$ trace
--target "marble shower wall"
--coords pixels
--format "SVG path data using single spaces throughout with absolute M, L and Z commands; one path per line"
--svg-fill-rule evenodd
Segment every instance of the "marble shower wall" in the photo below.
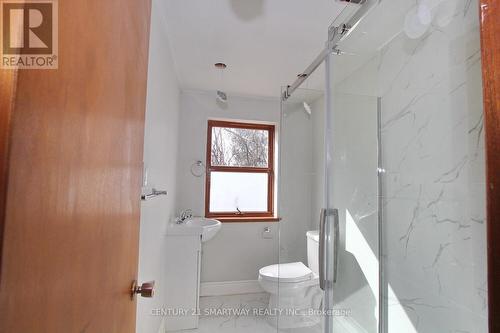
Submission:
M 342 91 L 352 93 L 360 79 L 370 87 L 364 94 L 381 97 L 381 115 L 382 161 L 385 172 L 382 176 L 382 190 L 384 242 L 383 246 L 388 299 L 388 333 L 409 332 L 487 332 L 487 303 L 484 148 L 478 4 L 476 0 L 451 0 L 456 11 L 446 26 L 433 25 L 425 36 L 417 40 L 410 40 L 402 32 L 384 46 L 376 56 L 341 83 Z M 429 1 L 435 5 L 440 1 Z

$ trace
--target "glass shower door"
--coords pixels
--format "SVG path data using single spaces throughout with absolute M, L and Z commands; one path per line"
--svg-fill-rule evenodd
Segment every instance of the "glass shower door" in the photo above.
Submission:
M 276 323 L 280 332 L 327 333 L 333 332 L 374 333 L 379 332 L 379 221 L 378 186 L 378 99 L 374 97 L 342 93 L 333 87 L 334 55 L 325 62 L 327 79 L 325 91 L 297 89 L 292 96 L 282 103 L 282 113 L 280 141 L 280 181 L 279 196 L 280 236 L 279 277 L 277 306 L 281 313 L 277 313 Z M 299 281 L 300 277 L 288 275 L 289 265 L 302 263 L 314 273 L 310 281 Z
M 326 84 L 322 123 L 314 125 L 312 132 L 323 135 L 324 143 L 315 143 L 309 151 L 296 144 L 301 132 L 295 132 L 286 118 L 282 123 L 284 153 L 303 157 L 296 166 L 287 159 L 281 161 L 282 176 L 301 165 L 307 166 L 312 151 L 323 157 L 323 197 L 304 195 L 301 200 L 311 205 L 304 210 L 298 201 L 288 201 L 295 191 L 308 194 L 307 169 L 290 174 L 279 195 L 283 213 L 280 263 L 295 261 L 298 249 L 305 247 L 304 229 L 296 233 L 293 221 L 305 220 L 304 211 L 310 211 L 311 230 L 323 229 L 318 238 L 323 245 L 324 255 L 318 264 L 321 268 L 324 292 L 321 299 L 322 319 L 318 332 L 416 333 L 421 332 L 486 332 L 488 315 L 486 255 L 484 145 L 478 4 L 476 0 L 429 1 L 435 21 L 420 38 L 404 28 L 405 17 L 415 12 L 415 1 L 381 1 L 349 36 L 339 43 L 343 56 L 331 55 L 326 60 Z M 284 102 L 284 114 L 292 103 L 290 99 Z M 315 332 L 313 327 L 306 327 L 303 332 Z M 321 114 L 312 106 L 312 114 Z M 286 283 L 280 283 L 280 289 L 285 290 Z
M 460 332 L 487 332 L 486 254 L 484 148 L 478 3 L 474 0 L 428 1 L 435 21 L 419 39 L 404 27 L 404 18 L 416 12 L 415 1 L 400 1 L 381 1 L 338 47 L 346 53 L 340 56 L 330 56 L 327 63 L 327 183 L 328 210 L 338 209 L 339 231 L 338 251 L 334 253 L 335 242 L 328 242 L 328 254 L 337 258 L 337 278 L 326 300 L 333 308 L 348 310 L 349 316 L 334 315 L 329 318 L 327 332 L 378 332 L 383 333 Z
M 379 170 L 379 124 L 379 105 L 377 97 L 342 92 L 342 84 L 335 81 L 335 72 L 339 56 L 331 55 L 326 58 L 326 100 L 325 129 L 326 204 L 324 208 L 325 262 L 326 274 L 324 307 L 327 311 L 325 318 L 325 332 L 363 332 L 374 333 L 379 332 L 379 278 L 380 222 L 378 174 Z

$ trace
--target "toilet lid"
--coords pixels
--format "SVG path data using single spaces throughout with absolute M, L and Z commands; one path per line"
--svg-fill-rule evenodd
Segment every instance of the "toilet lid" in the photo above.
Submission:
M 313 272 L 306 266 L 301 262 L 297 262 L 293 263 L 288 263 L 272 265 L 261 268 L 259 271 L 261 278 L 271 281 L 288 282 L 300 282 L 309 280 L 313 278 Z

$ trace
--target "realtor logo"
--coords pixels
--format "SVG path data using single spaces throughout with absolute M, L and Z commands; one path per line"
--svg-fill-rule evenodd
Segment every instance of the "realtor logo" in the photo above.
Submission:
M 57 69 L 58 65 L 58 13 L 57 0 L 0 0 L 1 39 L 0 66 L 2 68 L 43 69 Z

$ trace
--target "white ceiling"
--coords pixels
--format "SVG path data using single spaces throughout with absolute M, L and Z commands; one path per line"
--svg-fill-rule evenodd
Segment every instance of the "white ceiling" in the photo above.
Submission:
M 328 26 L 347 6 L 332 0 L 156 0 L 153 10 L 160 10 L 166 21 L 169 39 L 181 89 L 192 90 L 224 90 L 228 93 L 246 96 L 279 97 L 282 86 L 293 83 L 297 74 L 307 67 L 323 48 L 327 37 Z M 377 49 L 400 31 L 406 11 L 415 4 L 414 0 L 383 1 L 341 45 L 343 51 L 357 53 L 343 60 L 337 79 L 357 68 L 370 58 Z M 303 84 L 302 88 L 322 89 L 324 85 L 324 75 L 321 68 Z M 212 65 L 217 62 L 225 62 L 228 66 L 221 79 L 220 71 Z M 352 11 L 352 4 L 346 11 Z
M 326 40 L 328 26 L 345 6 L 337 3 L 333 0 L 158 0 L 154 10 L 161 10 L 166 19 L 168 32 L 179 81 L 182 89 L 221 90 L 240 95 L 279 97 L 280 87 L 292 83 L 298 73 L 306 68 L 322 49 Z M 225 62 L 228 66 L 221 81 L 221 74 L 212 65 L 217 62 Z

